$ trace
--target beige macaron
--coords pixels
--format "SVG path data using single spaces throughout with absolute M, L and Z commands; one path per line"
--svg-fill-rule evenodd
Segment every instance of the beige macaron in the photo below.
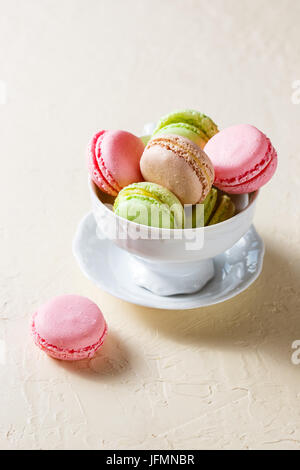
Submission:
M 150 140 L 145 149 L 141 157 L 140 166 L 142 174 L 145 180 L 159 184 L 165 187 L 171 191 L 180 199 L 183 204 L 195 204 L 203 202 L 210 190 L 214 181 L 214 168 L 209 158 L 199 146 L 185 137 L 170 134 L 157 137 Z

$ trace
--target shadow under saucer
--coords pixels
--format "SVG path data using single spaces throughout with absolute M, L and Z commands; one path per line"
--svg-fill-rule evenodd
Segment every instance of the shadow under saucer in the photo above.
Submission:
M 283 358 L 291 364 L 291 345 L 293 341 L 300 338 L 300 263 L 298 259 L 291 259 L 288 247 L 278 246 L 270 240 L 266 240 L 267 246 L 262 274 L 256 282 L 245 291 L 236 297 L 221 304 L 192 310 L 176 310 L 170 311 L 132 306 L 128 311 L 148 327 L 177 342 L 196 346 L 209 345 L 224 350 L 224 348 L 233 349 L 237 347 L 260 347 L 268 350 L 273 357 Z

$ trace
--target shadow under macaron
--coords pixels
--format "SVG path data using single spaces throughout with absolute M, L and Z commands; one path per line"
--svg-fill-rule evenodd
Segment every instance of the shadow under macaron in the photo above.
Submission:
M 78 374 L 87 379 L 97 381 L 108 381 L 125 374 L 130 367 L 130 354 L 128 349 L 124 344 L 117 333 L 108 329 L 108 333 L 102 345 L 92 358 L 80 360 L 81 361 L 66 361 L 56 360 L 59 366 L 64 368 L 67 371 L 76 374 Z

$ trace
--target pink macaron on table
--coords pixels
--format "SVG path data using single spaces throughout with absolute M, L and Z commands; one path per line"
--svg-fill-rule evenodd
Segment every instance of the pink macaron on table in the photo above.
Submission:
M 35 343 L 38 347 L 49 355 L 56 359 L 72 361 L 85 359 L 93 357 L 102 344 L 107 332 L 107 325 L 102 313 L 98 306 L 88 298 L 77 295 L 62 295 L 52 299 L 40 306 L 33 316 L 32 323 L 32 332 Z

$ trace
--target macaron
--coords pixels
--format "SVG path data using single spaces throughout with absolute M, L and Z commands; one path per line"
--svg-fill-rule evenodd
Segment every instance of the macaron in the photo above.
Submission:
M 243 124 L 230 127 L 221 131 L 213 137 L 206 145 L 204 149 L 214 166 L 215 172 L 215 177 L 214 186 L 228 193 L 237 194 L 249 193 L 257 190 L 268 182 L 275 172 L 277 165 L 277 153 L 268 137 L 257 128 L 247 124 Z
M 140 163 L 141 171 L 145 180 L 159 184 L 165 187 L 175 194 L 180 200 L 182 204 L 196 204 L 204 201 L 212 186 L 214 179 L 214 169 L 210 160 L 202 149 L 188 138 L 172 134 L 167 134 L 151 138 L 142 155 Z
M 62 360 L 74 361 L 92 357 L 102 344 L 107 332 L 107 326 L 105 320 L 101 311 L 95 303 L 85 297 L 74 295 L 63 295 L 52 299 L 43 305 L 34 313 L 32 321 L 32 333 L 36 345 L 50 356 Z
M 128 220 L 144 225 L 167 229 L 182 228 L 184 219 L 184 213 L 182 205 L 176 196 L 166 188 L 154 183 L 148 182 L 142 182 L 130 185 L 122 189 L 119 193 L 115 201 L 113 208 L 114 212 L 119 216 Z
M 201 211 L 197 211 L 197 206 L 193 206 L 193 210 L 192 219 L 193 228 L 204 226 L 213 225 L 224 221 L 232 217 L 236 212 L 236 208 L 234 203 L 231 198 L 227 195 L 222 193 L 213 187 L 207 196 L 203 203 L 204 209 L 204 216 Z
M 214 208 L 212 209 L 211 214 L 208 215 L 208 221 L 205 225 L 214 225 L 229 219 L 235 214 L 235 206 L 233 202 L 229 196 L 224 194 L 219 197 L 221 198 L 216 202 L 216 203 Z
M 215 208 L 217 202 L 218 196 L 218 191 L 216 188 L 212 188 L 203 203 L 204 205 L 204 225 L 207 225 L 210 218 Z
M 161 118 L 158 123 L 153 133 L 153 136 L 157 136 L 167 134 L 173 134 L 182 136 L 191 140 L 202 148 L 203 148 L 210 138 L 212 138 L 218 131 L 217 125 L 206 115 L 194 110 L 184 110 L 171 113 Z
M 91 140 L 88 147 L 88 169 L 91 178 L 98 187 L 104 192 L 115 197 L 122 188 L 134 182 L 138 182 L 143 180 L 140 170 L 140 159 L 145 146 L 141 139 L 134 135 L 126 131 L 120 130 L 101 130 L 94 135 Z

